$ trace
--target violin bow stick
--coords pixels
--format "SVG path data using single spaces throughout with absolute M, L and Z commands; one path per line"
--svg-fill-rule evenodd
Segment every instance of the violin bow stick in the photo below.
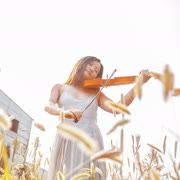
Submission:
M 100 93 L 107 84 L 112 77 L 115 73 L 117 70 L 115 69 L 112 73 L 110 77 L 109 78 L 101 88 L 97 94 L 96 95 L 91 101 L 85 108 L 82 112 L 82 113 L 86 112 L 84 111 L 87 110 L 87 109 L 92 103 Z M 56 108 L 48 106 L 46 106 L 45 109 L 45 111 L 52 115 L 57 115 L 59 112 Z M 76 122 L 77 122 L 76 118 L 75 121 Z
M 105 83 L 101 88 L 97 94 L 96 95 L 91 101 L 85 108 L 82 112 L 83 114 L 87 109 L 93 102 L 103 89 L 107 84 L 112 77 L 115 73 L 117 71 L 115 68 L 114 70 L 110 76 Z

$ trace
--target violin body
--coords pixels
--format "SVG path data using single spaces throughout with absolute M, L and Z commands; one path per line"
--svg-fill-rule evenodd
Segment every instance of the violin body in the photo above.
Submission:
M 116 77 L 112 79 L 110 79 L 106 86 L 111 86 L 122 85 L 134 83 L 137 76 L 125 76 L 123 77 Z M 91 88 L 99 88 L 101 87 L 106 83 L 107 79 L 92 79 L 90 80 L 85 80 L 84 83 L 84 87 Z

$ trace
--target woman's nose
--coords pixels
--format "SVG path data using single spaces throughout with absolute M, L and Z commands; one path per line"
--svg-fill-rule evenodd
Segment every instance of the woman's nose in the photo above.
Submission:
M 91 65 L 89 69 L 92 73 L 93 70 L 93 67 Z

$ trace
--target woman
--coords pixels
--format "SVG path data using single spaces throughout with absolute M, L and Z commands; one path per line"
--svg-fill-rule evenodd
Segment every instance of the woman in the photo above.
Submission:
M 103 66 L 98 58 L 92 56 L 88 56 L 79 60 L 74 67 L 67 81 L 63 84 L 57 84 L 52 88 L 48 106 L 44 109 L 49 113 L 53 115 L 60 115 L 61 110 L 62 106 L 64 109 L 65 119 L 64 121 L 76 126 L 83 130 L 96 140 L 99 146 L 99 150 L 103 150 L 103 142 L 101 134 L 99 129 L 97 125 L 97 106 L 108 112 L 113 113 L 111 108 L 107 107 L 104 102 L 108 100 L 113 101 L 101 92 L 84 113 L 81 113 L 88 104 L 94 98 L 98 91 L 98 89 L 91 89 L 83 87 L 83 81 L 89 79 L 102 78 L 103 70 Z M 55 140 L 52 150 L 49 168 L 48 177 L 49 180 L 53 180 L 56 179 L 56 172 L 60 171 L 62 172 L 63 165 L 66 164 L 67 173 L 71 171 L 82 162 L 89 158 L 80 149 L 74 142 L 65 139 L 57 133 Z M 103 172 L 104 176 L 101 176 L 96 173 L 96 180 L 105 180 L 106 170 L 105 163 L 99 162 L 94 162 L 94 166 L 99 168 Z M 134 89 L 131 89 L 125 97 L 125 102 L 127 106 L 133 101 L 134 97 Z M 141 71 L 143 79 L 143 84 L 150 78 L 148 70 Z M 58 110 L 56 109 L 58 104 Z

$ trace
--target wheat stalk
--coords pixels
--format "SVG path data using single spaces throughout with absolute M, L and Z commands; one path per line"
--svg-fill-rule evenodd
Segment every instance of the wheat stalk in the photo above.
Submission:
M 180 95 L 180 89 L 173 89 L 172 96 L 176 96 Z
M 166 149 L 166 142 L 167 136 L 164 137 L 163 148 L 163 152 L 165 155 Z
M 0 128 L 1 126 L 4 131 L 10 129 L 12 124 L 12 120 L 14 119 L 14 115 L 10 116 L 1 108 L 0 109 Z
M 65 178 L 63 174 L 59 171 L 57 173 L 58 180 L 64 180 Z
M 122 126 L 130 122 L 128 121 L 130 120 L 123 119 L 119 121 L 109 130 L 110 131 L 106 134 L 108 135 L 113 132 L 115 131 L 118 126 Z
M 135 87 L 134 88 L 134 94 L 136 97 L 136 94 L 139 98 L 140 100 L 142 96 L 142 88 L 143 82 L 142 75 L 138 75 L 140 76 L 137 76 L 135 81 L 136 83 Z
M 97 149 L 97 144 L 95 140 L 92 138 L 86 133 L 82 130 L 80 128 L 69 125 L 63 123 L 57 126 L 57 128 L 59 133 L 65 137 L 71 140 L 75 140 L 78 144 L 79 145 L 84 149 L 87 154 L 91 154 L 95 152 L 98 148 Z
M 152 168 L 149 173 L 151 180 L 160 180 L 158 173 L 154 170 Z
M 86 178 L 90 177 L 90 174 L 86 173 L 81 173 L 76 175 L 71 179 L 74 180 L 81 179 L 82 178 Z
M 174 76 L 172 72 L 170 72 L 169 67 L 168 65 L 165 66 L 164 75 L 161 76 L 161 79 L 163 83 L 164 87 L 164 100 L 166 101 L 168 97 L 169 91 L 172 90 L 173 90 L 174 78 Z
M 106 151 L 104 150 L 100 151 L 92 155 L 90 159 L 92 160 L 90 161 L 99 160 L 105 161 L 104 160 L 104 159 L 108 159 L 116 161 L 121 164 L 123 163 L 121 162 L 123 161 L 119 160 L 118 156 L 119 157 L 121 153 L 120 149 L 116 150 L 117 149 L 111 149 Z
M 161 150 L 154 146 L 150 144 L 147 144 L 147 145 L 161 153 L 163 153 Z
M 94 165 L 92 161 L 90 166 L 91 168 L 91 180 L 95 180 L 95 176 Z
M 130 114 L 130 111 L 128 110 L 126 105 L 120 103 L 116 103 L 108 100 L 109 101 L 105 101 L 105 105 L 109 106 L 108 107 L 113 109 L 120 113 L 129 114 Z
M 102 176 L 103 176 L 103 172 L 101 170 L 101 168 L 100 170 L 97 166 L 95 169 L 96 172 Z
M 174 150 L 174 156 L 176 159 L 177 151 L 177 141 L 175 141 Z
M 44 125 L 43 125 L 39 123 L 34 123 L 34 126 L 42 131 L 45 131 L 45 129 Z

